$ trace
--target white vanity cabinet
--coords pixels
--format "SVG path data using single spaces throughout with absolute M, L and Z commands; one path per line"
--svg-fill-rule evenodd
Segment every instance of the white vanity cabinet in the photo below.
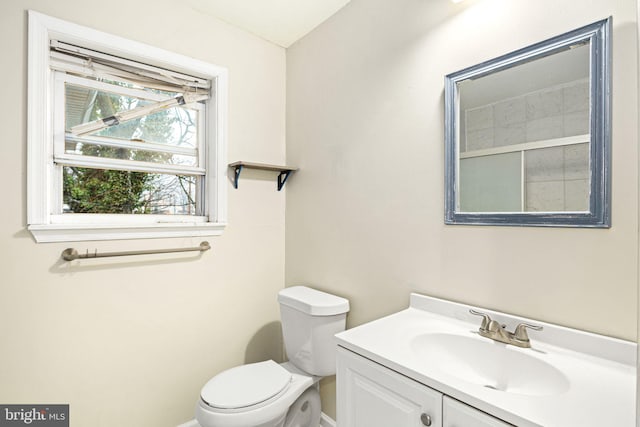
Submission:
M 413 293 L 407 309 L 338 333 L 335 337 L 337 348 L 337 413 L 338 427 L 470 427 L 635 427 L 637 344 L 630 342 L 529 319 Z M 544 331 L 531 331 L 531 348 L 522 348 L 491 340 L 477 333 L 480 323 L 470 310 L 480 310 L 512 330 L 522 323 L 543 325 Z
M 345 349 L 338 347 L 337 366 L 337 426 L 342 427 L 442 427 L 442 394 L 430 388 Z
M 443 418 L 444 420 L 443 427 L 512 427 L 512 424 L 508 424 L 483 412 L 447 396 L 443 396 L 443 400 L 442 404 L 443 410 Z
M 449 397 L 435 390 L 344 348 L 338 346 L 337 357 L 337 425 L 341 427 L 509 427 L 513 426 Z

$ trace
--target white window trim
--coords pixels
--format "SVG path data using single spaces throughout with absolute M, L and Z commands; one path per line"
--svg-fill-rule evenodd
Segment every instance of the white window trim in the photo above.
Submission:
M 176 237 L 193 237 L 221 235 L 227 223 L 227 145 L 226 141 L 228 74 L 227 69 L 175 53 L 58 19 L 29 10 L 28 73 L 28 127 L 27 220 L 28 228 L 37 242 L 51 242 Z M 148 64 L 202 77 L 212 81 L 212 97 L 206 110 L 207 120 L 210 128 L 206 129 L 206 145 L 207 169 L 205 217 L 192 218 L 182 217 L 152 216 L 131 220 L 131 216 L 97 215 L 89 218 L 95 218 L 95 223 L 85 223 L 88 214 L 83 220 L 72 223 L 59 222 L 59 215 L 52 213 L 53 187 L 53 109 L 51 88 L 54 74 L 49 65 L 50 43 L 52 39 L 58 40 Z

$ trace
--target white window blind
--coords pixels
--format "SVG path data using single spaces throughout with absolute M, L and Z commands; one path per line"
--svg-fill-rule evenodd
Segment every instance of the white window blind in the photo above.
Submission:
M 173 91 L 185 93 L 195 93 L 199 95 L 210 95 L 211 84 L 208 80 L 168 70 L 100 52 L 72 45 L 55 40 L 51 40 L 50 45 L 51 50 L 50 65 L 52 69 L 86 77 L 102 78 L 127 81 L 134 84 L 161 90 Z
M 55 132 L 53 158 L 55 164 L 62 166 L 84 167 L 145 172 L 167 173 L 191 176 L 202 176 L 206 174 L 201 143 L 201 139 L 204 129 L 200 120 L 196 120 L 195 132 L 200 135 L 192 144 L 174 145 L 163 141 L 159 143 L 139 139 L 94 135 L 88 135 L 111 126 L 116 126 L 126 121 L 141 117 L 170 106 L 168 102 L 161 100 L 165 96 L 135 88 L 128 88 L 72 75 L 56 71 L 54 90 L 60 103 L 64 102 L 65 108 L 59 108 L 54 115 Z M 113 92 L 150 103 L 150 105 L 116 113 L 112 116 L 66 128 L 63 112 L 67 115 L 71 113 L 73 102 L 69 102 L 69 86 L 83 88 L 95 94 Z M 192 163 L 172 164 L 162 164 L 149 162 L 99 157 L 76 153 L 67 149 L 68 145 L 78 143 L 85 146 L 101 146 L 170 154 L 195 159 Z M 204 107 L 197 102 L 192 105 L 179 105 L 199 115 Z M 66 93 L 66 100 L 62 96 Z
M 149 105 L 144 106 L 95 121 L 74 126 L 69 130 L 71 134 L 78 136 L 86 135 L 107 127 L 138 118 L 172 107 L 185 105 L 208 100 L 210 96 L 210 84 L 207 80 L 129 60 L 100 52 L 53 40 L 50 44 L 51 48 L 50 67 L 54 70 L 84 77 L 119 81 L 146 88 L 179 93 L 175 96 L 166 98 Z

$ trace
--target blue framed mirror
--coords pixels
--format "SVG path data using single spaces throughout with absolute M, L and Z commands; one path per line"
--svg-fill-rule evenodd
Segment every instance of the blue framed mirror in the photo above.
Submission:
M 445 224 L 580 227 L 611 227 L 610 196 L 611 93 L 611 17 L 553 38 L 448 75 L 445 79 Z

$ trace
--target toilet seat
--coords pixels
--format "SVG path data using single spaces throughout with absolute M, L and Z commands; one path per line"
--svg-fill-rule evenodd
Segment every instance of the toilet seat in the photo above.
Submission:
M 207 382 L 201 392 L 201 398 L 209 407 L 221 410 L 247 410 L 251 407 L 265 403 L 283 393 L 292 381 L 292 374 L 272 360 L 239 366 L 222 372 Z
M 275 362 L 269 361 L 284 370 L 290 377 L 290 381 L 282 390 L 266 400 L 253 405 L 231 409 L 218 408 L 210 405 L 204 398 L 205 394 L 211 401 L 212 397 L 208 393 L 203 391 L 196 407 L 196 419 L 202 427 L 237 427 L 260 426 L 280 426 L 287 414 L 289 408 L 293 403 L 305 390 L 313 385 L 317 380 L 307 375 L 302 375 L 294 371 L 292 373 L 288 368 L 288 364 L 279 365 Z M 232 370 L 239 370 L 251 365 L 243 365 Z M 261 381 L 256 377 L 252 379 L 252 383 Z M 251 389 L 252 385 L 245 382 L 246 387 Z

